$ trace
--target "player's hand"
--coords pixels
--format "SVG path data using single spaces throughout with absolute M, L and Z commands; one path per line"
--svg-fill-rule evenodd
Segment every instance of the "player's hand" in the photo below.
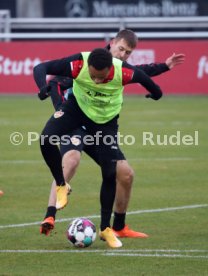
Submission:
M 38 92 L 38 96 L 40 100 L 44 100 L 49 96 L 49 92 L 51 88 L 52 87 L 48 85 L 43 87 L 42 87 L 39 93 Z
M 177 65 L 179 65 L 183 63 L 184 63 L 185 59 L 185 55 L 181 53 L 182 54 L 177 54 L 173 53 L 173 55 L 167 58 L 165 64 L 166 62 L 166 64 L 169 68 L 170 69 L 171 69 Z
M 150 98 L 154 100 L 159 100 L 161 96 L 159 97 L 154 95 L 150 93 L 145 95 L 146 98 Z

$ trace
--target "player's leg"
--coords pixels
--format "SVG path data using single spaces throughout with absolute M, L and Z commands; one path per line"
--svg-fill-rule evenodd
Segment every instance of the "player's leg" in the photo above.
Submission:
M 81 127 L 80 118 L 81 115 L 80 110 L 76 104 L 76 101 L 71 100 L 62 105 L 62 111 L 57 111 L 50 119 L 46 125 L 42 133 L 41 138 L 41 151 L 46 163 L 50 169 L 52 173 L 56 182 L 57 188 L 57 200 L 59 200 L 59 195 L 64 197 L 64 201 L 67 200 L 66 193 L 67 192 L 62 167 L 62 157 L 59 150 L 57 146 L 57 138 L 64 137 L 68 135 L 72 131 L 80 127 Z M 54 140 L 55 137 L 55 142 Z
M 106 241 L 109 246 L 113 248 L 121 247 L 122 245 L 121 241 L 117 239 L 115 234 L 111 228 L 110 225 L 111 216 L 115 197 L 116 187 L 116 146 L 117 122 L 117 118 L 111 122 L 103 125 L 95 125 L 94 130 L 93 136 L 94 138 L 97 133 L 101 133 L 102 137 L 100 137 L 99 142 L 94 145 L 96 154 L 98 158 L 97 161 L 101 168 L 102 176 L 103 179 L 100 191 L 101 217 L 100 230 L 99 234 L 101 239 Z
M 123 160 L 119 160 L 117 161 L 116 174 L 116 193 L 114 207 L 114 216 L 113 229 L 116 230 L 120 230 L 124 228 L 125 226 L 126 213 L 128 206 L 129 201 L 133 182 L 133 170 L 125 159 Z
M 126 160 L 117 160 L 116 177 L 117 182 L 116 189 L 116 193 L 114 209 L 114 215 L 113 228 L 117 236 L 121 238 L 123 237 L 136 238 L 146 238 L 149 236 L 144 233 L 139 232 L 131 229 L 126 225 L 126 213 L 128 206 L 130 198 L 132 186 L 133 184 L 133 178 L 134 174 L 133 170 Z
M 49 234 L 53 229 L 55 224 L 55 220 L 56 214 L 58 209 L 56 208 L 57 204 L 57 192 L 56 187 L 57 187 L 55 179 L 52 183 L 49 197 L 47 210 L 46 211 L 45 217 L 40 227 L 40 233 L 42 234 L 49 235 Z M 66 186 L 68 189 L 68 194 L 72 193 L 71 192 L 71 186 L 67 183 L 66 182 Z M 64 177 L 65 177 L 65 173 L 64 173 Z M 64 169 L 63 171 L 64 172 Z
M 114 205 L 114 214 L 113 229 L 118 232 L 120 237 L 147 237 L 147 235 L 143 233 L 134 231 L 126 225 L 126 213 L 128 205 L 130 198 L 133 181 L 134 172 L 130 165 L 129 165 L 120 149 L 118 147 L 118 151 L 116 157 L 118 159 L 116 167 L 114 166 L 115 171 L 113 173 L 111 177 L 106 177 L 104 173 L 102 181 L 102 187 L 108 185 L 113 185 L 116 181 L 116 193 Z M 84 152 L 86 153 L 99 165 L 99 159 L 98 152 L 95 146 L 91 145 L 92 146 L 84 146 Z
M 101 166 L 102 176 L 103 179 L 100 192 L 101 215 L 100 232 L 100 238 L 106 241 L 109 246 L 113 248 L 121 247 L 122 243 L 117 239 L 115 234 L 112 230 L 110 224 L 111 216 L 115 197 L 116 187 L 116 180 L 115 182 L 116 176 L 116 161 L 112 159 L 110 160 L 104 159 L 100 162 Z M 106 149 L 103 153 L 103 154 L 107 153 Z
M 70 182 L 75 173 L 80 162 L 81 154 L 82 151 L 84 146 L 83 142 L 83 138 L 87 132 L 81 127 L 70 133 L 69 138 L 70 139 L 65 139 L 61 142 L 60 149 L 62 157 L 62 162 L 64 177 L 66 182 Z M 60 206 L 58 201 L 57 200 L 56 207 L 58 210 L 62 208 Z
M 63 140 L 60 146 L 60 150 L 62 157 L 62 163 L 64 174 L 65 179 L 68 183 L 70 181 L 75 173 L 78 166 L 80 162 L 81 154 L 82 151 L 84 146 L 83 142 L 83 138 L 86 132 L 82 127 L 81 127 L 73 131 L 69 134 L 69 139 Z
M 58 185 L 63 184 L 64 180 L 62 168 L 62 157 L 60 153 L 59 149 L 57 145 L 57 142 L 65 143 L 65 141 L 68 141 L 69 133 L 77 129 L 82 126 L 82 118 L 83 114 L 80 109 L 74 97 L 72 97 L 68 100 L 62 105 L 60 110 L 55 112 L 53 116 L 49 119 L 41 134 L 40 139 L 40 145 L 41 151 L 46 163 L 49 167 Z
M 69 183 L 75 174 L 80 162 L 81 156 L 81 152 L 77 150 L 69 150 L 69 151 L 65 153 L 62 159 L 62 161 L 64 177 L 67 183 Z
M 131 192 L 133 181 L 134 174 L 133 170 L 126 160 L 118 160 L 117 162 L 116 173 L 116 177 L 117 185 L 116 189 L 115 206 L 115 212 L 121 213 L 125 213 L 127 210 Z
M 83 147 L 83 143 L 82 143 L 85 132 L 82 128 L 76 130 L 69 135 L 70 139 L 70 140 L 66 141 L 60 145 L 60 150 L 63 157 L 62 160 L 63 171 L 64 177 L 66 182 L 70 182 L 75 173 L 80 161 L 81 154 Z M 57 203 L 56 183 L 55 180 L 54 180 L 51 186 L 51 189 L 49 197 L 48 205 L 45 217 L 41 225 L 40 229 L 40 233 L 48 235 L 53 228 L 54 228 L 55 220 L 56 213 L 59 208 L 59 206 Z M 68 190 L 68 194 L 70 194 L 71 190 L 71 186 L 67 183 Z
M 111 152 L 106 152 L 102 155 L 110 157 L 112 154 L 112 159 L 114 160 L 113 165 L 111 163 L 110 167 L 111 171 L 109 171 L 108 167 L 103 164 L 102 159 L 100 160 L 100 155 L 99 149 L 101 148 L 97 145 L 85 145 L 84 152 L 88 155 L 101 167 L 102 173 L 102 184 L 101 188 L 106 187 L 116 187 L 115 205 L 114 206 L 115 210 L 114 217 L 115 215 L 114 224 L 115 228 L 120 230 L 120 229 L 124 228 L 125 224 L 125 216 L 129 201 L 131 190 L 133 179 L 133 170 L 129 165 L 119 147 L 115 138 L 114 146 L 110 149 L 106 148 Z M 112 213 L 108 212 L 108 222 Z M 106 135 L 102 133 L 103 136 Z
M 116 166 L 111 164 L 106 166 L 99 160 L 99 152 L 94 145 L 90 146 L 85 146 L 84 150 L 97 164 L 101 166 L 102 170 L 102 174 L 101 199 L 103 194 L 102 189 L 108 194 L 111 192 L 107 190 L 106 187 L 114 187 L 116 182 L 116 192 L 114 206 L 114 215 L 113 228 L 118 237 L 144 238 L 148 236 L 143 233 L 135 231 L 129 228 L 126 224 L 126 213 L 128 205 L 130 198 L 133 181 L 134 174 L 133 170 L 125 158 L 118 145 L 114 143 L 114 150 L 110 149 L 110 154 L 109 152 L 104 154 L 106 156 L 110 156 L 112 155 L 112 159 L 117 161 Z M 106 220 L 108 223 L 110 216 L 110 210 L 106 212 L 105 208 L 102 215 L 103 221 L 103 227 L 101 222 L 101 226 L 103 229 L 106 225 Z M 105 203 L 107 198 L 104 194 L 103 198 Z M 109 197 L 108 200 L 112 200 Z
M 101 166 L 103 179 L 101 189 L 101 200 L 103 197 L 103 202 L 107 202 L 108 209 L 106 211 L 106 207 L 103 208 L 103 215 L 101 210 L 101 229 L 105 227 L 109 221 L 110 217 L 112 198 L 110 197 L 106 200 L 108 194 L 115 192 L 113 189 L 116 184 L 116 190 L 114 210 L 114 216 L 113 227 L 114 231 L 118 237 L 144 238 L 149 237 L 145 234 L 140 232 L 134 231 L 127 226 L 125 222 L 126 218 L 126 213 L 128 205 L 130 198 L 133 181 L 134 172 L 126 160 L 118 145 L 115 133 L 116 126 L 115 125 L 112 131 L 111 127 L 107 130 L 107 134 L 103 129 L 103 136 L 110 134 L 113 137 L 115 137 L 113 146 L 105 148 L 104 146 L 104 153 L 100 155 L 109 157 L 112 162 L 112 160 L 116 161 L 116 166 L 114 161 L 114 166 L 110 163 L 106 165 L 102 163 L 102 158 L 100 161 L 99 158 L 98 151 L 95 146 L 87 147 L 85 145 L 84 151 L 90 156 Z M 107 188 L 112 187 L 108 191 Z M 101 206 L 105 205 L 101 202 Z M 100 149 L 100 147 L 97 148 Z

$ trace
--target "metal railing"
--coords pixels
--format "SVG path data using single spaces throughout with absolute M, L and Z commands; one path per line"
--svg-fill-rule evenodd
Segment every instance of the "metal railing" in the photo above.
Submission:
M 7 41 L 11 41 L 12 39 L 19 40 L 51 40 L 58 39 L 62 40 L 67 39 L 96 39 L 109 41 L 112 38 L 117 34 L 117 32 L 111 33 L 106 33 L 102 32 L 96 33 L 92 32 L 87 32 L 85 33 L 8 33 L 0 34 L 0 40 L 2 39 Z M 190 39 L 188 38 L 200 39 L 204 38 L 208 39 L 208 32 L 193 32 L 195 33 L 187 32 L 171 32 L 173 33 L 167 32 L 135 32 L 138 37 L 138 38 L 145 39 L 172 39 L 170 38 L 179 39 Z
M 108 40 L 115 36 L 119 29 L 127 28 L 131 29 L 141 38 L 149 39 L 182 38 L 208 38 L 208 16 L 196 17 L 174 17 L 172 18 L 166 17 L 126 18 L 10 18 L 10 11 L 0 11 L 0 40 L 8 41 L 13 40 L 26 40 L 39 39 L 43 40 L 50 39 L 97 39 Z
M 40 29 L 69 29 L 73 30 L 80 29 L 92 29 L 96 30 L 103 29 L 113 29 L 134 28 L 147 29 L 151 28 L 154 29 L 161 28 L 165 29 L 184 28 L 190 29 L 191 28 L 205 28 L 208 32 L 208 16 L 203 16 L 199 17 L 155 17 L 137 18 L 133 17 L 101 18 L 10 18 L 11 29 L 15 30 L 16 29 Z

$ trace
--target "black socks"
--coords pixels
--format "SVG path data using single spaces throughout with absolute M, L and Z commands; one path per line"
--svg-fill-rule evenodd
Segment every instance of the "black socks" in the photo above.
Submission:
M 56 207 L 52 206 L 49 206 L 47 209 L 47 211 L 45 217 L 45 218 L 49 217 L 53 217 L 55 220 L 56 211 L 57 211 Z
M 121 230 L 123 229 L 125 225 L 125 221 L 126 213 L 118 213 L 114 212 L 114 216 L 113 229 L 117 231 Z

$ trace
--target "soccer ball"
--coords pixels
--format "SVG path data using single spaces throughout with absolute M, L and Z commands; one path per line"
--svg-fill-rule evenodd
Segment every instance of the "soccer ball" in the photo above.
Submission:
M 85 218 L 78 218 L 74 220 L 69 224 L 66 234 L 67 236 L 67 238 L 74 246 L 82 248 L 90 246 L 95 240 L 96 238 L 96 228 L 95 226 L 89 219 Z

